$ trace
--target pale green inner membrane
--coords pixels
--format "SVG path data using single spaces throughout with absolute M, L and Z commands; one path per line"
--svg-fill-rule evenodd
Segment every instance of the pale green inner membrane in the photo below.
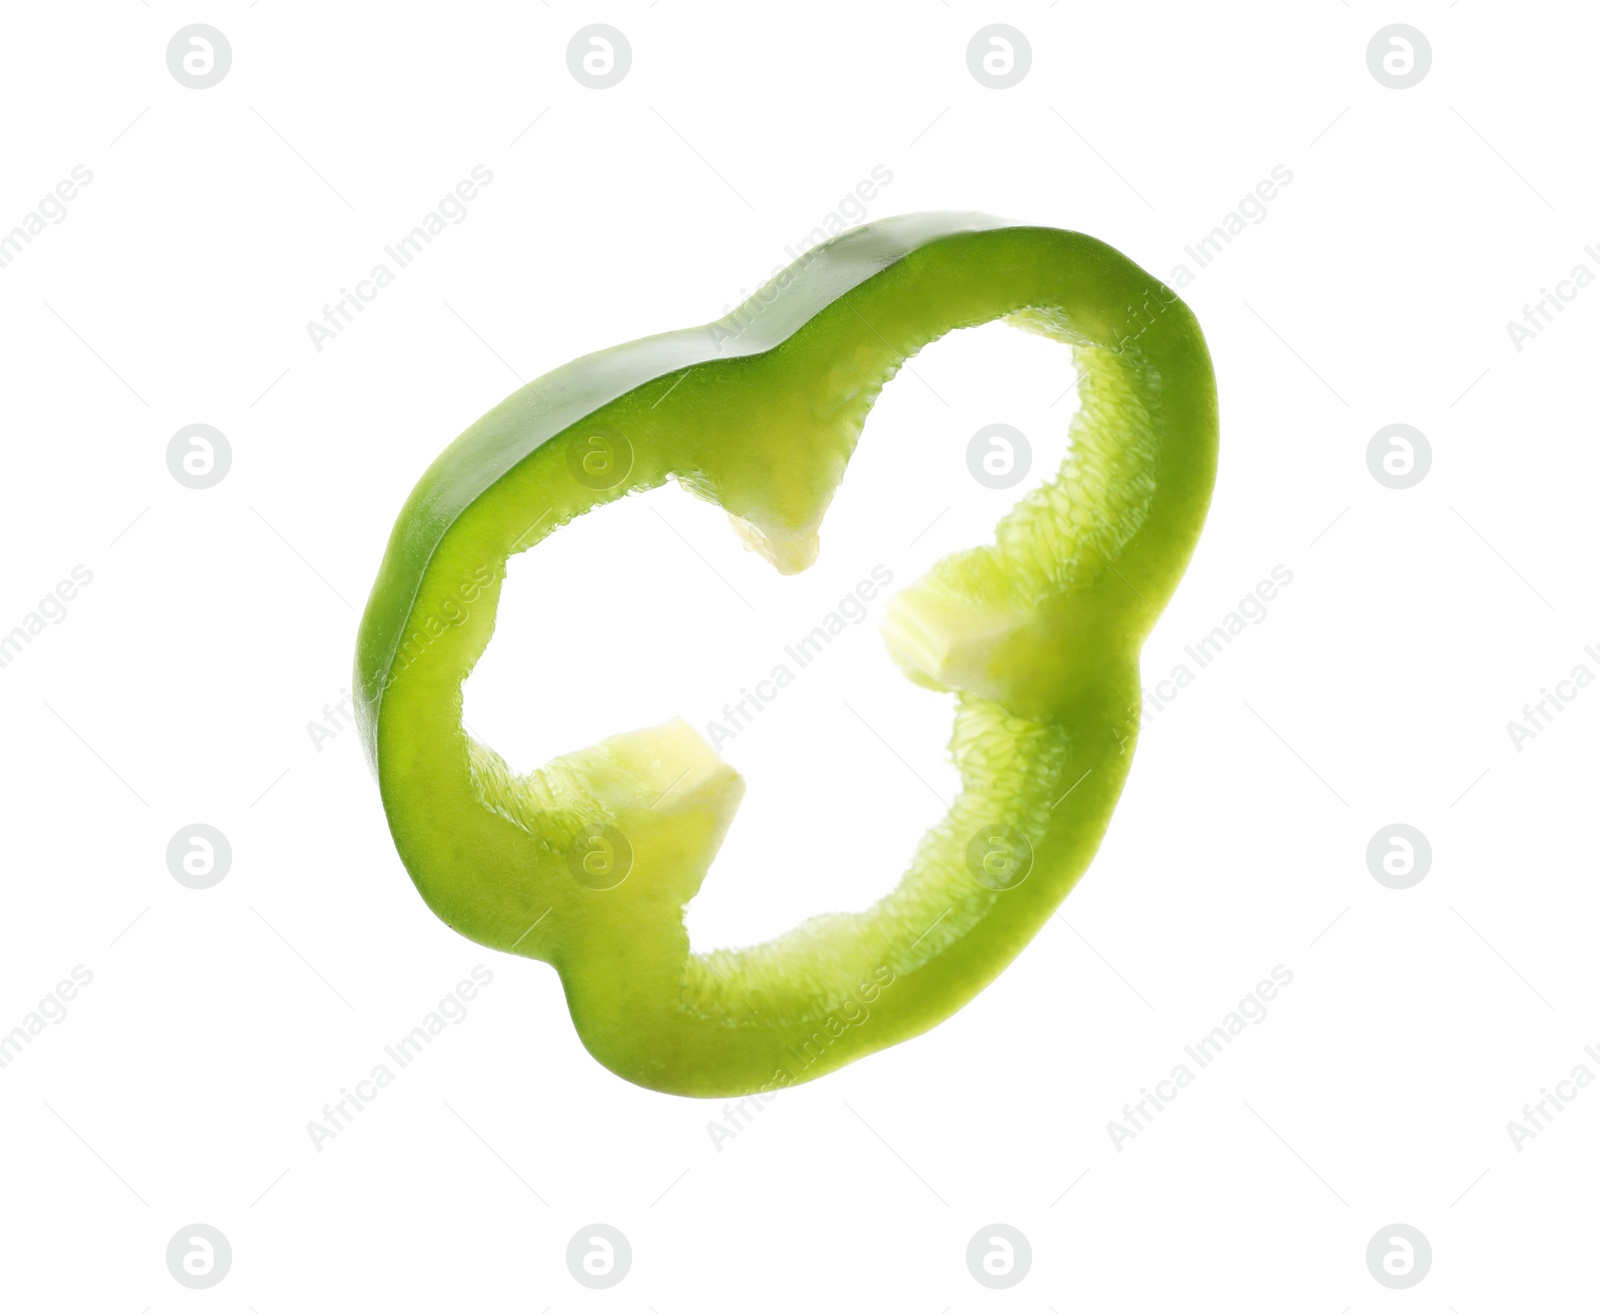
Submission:
M 849 986 L 886 964 L 902 975 L 935 956 L 981 921 L 1000 893 L 971 880 L 966 847 L 975 830 L 1001 817 L 1026 832 L 1042 832 L 1050 807 L 1062 794 L 1066 766 L 1084 756 L 1072 730 L 1056 721 L 1028 720 L 972 690 L 976 680 L 961 633 L 952 631 L 970 600 L 981 600 L 988 615 L 1027 617 L 1042 599 L 1097 577 L 1143 523 L 1154 489 L 1156 381 L 1137 355 L 1072 341 L 1080 373 L 1080 407 L 1072 423 L 1068 456 L 1055 476 L 1018 502 L 998 523 L 994 545 L 952 554 L 897 596 L 885 636 L 892 655 L 917 682 L 959 693 L 949 750 L 963 785 L 949 815 L 925 834 L 898 887 L 865 911 L 815 916 L 776 939 L 745 948 L 686 954 L 680 1004 L 695 1014 L 735 1024 L 752 1021 L 752 1005 L 766 1019 L 800 1020 L 842 1005 Z M 519 775 L 491 748 L 468 737 L 472 783 L 484 806 L 532 836 L 556 869 L 584 825 L 670 826 L 675 810 L 713 808 L 727 825 L 743 794 L 743 781 L 685 721 L 618 736 Z M 1027 312 L 1010 318 L 1019 326 L 1067 342 L 1065 330 L 1044 313 Z M 856 432 L 882 385 L 899 367 L 898 361 L 860 401 Z M 783 526 L 752 526 L 782 550 Z

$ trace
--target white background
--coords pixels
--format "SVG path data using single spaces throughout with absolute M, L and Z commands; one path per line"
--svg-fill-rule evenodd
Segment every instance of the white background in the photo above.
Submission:
M 0 54 L 6 145 L 0 231 L 83 163 L 94 179 L 0 274 L 5 423 L 0 630 L 10 630 L 78 563 L 94 580 L 0 674 L 7 855 L 0 937 L 0 1031 L 16 1025 L 79 963 L 94 980 L 1 1074 L 0 1305 L 32 1310 L 1032 1309 L 1507 1310 L 1589 1303 L 1600 1092 L 1590 1087 L 1519 1151 L 1506 1127 L 1600 1042 L 1592 799 L 1596 687 L 1517 752 L 1505 726 L 1600 643 L 1592 586 L 1593 364 L 1600 290 L 1586 290 L 1519 352 L 1505 328 L 1600 240 L 1593 169 L 1593 16 L 1483 4 L 965 4 L 353 6 L 119 3 L 10 7 Z M 893 172 L 869 216 L 961 207 L 1097 234 L 1164 279 L 1181 263 L 1215 359 L 1224 425 L 1215 507 L 1189 574 L 1144 652 L 1150 683 L 1280 563 L 1294 583 L 1150 725 L 1102 854 L 1055 921 L 983 997 L 931 1034 L 781 1096 L 719 1150 L 706 1129 L 721 1107 L 637 1090 L 596 1066 L 577 1043 L 552 972 L 457 939 L 422 906 L 397 859 L 354 731 L 314 744 L 308 728 L 347 692 L 357 617 L 400 502 L 440 447 L 512 388 L 580 353 L 714 317 L 752 288 L 879 163 Z M 1071 362 L 1053 345 L 996 326 L 947 338 L 890 385 L 870 420 L 811 573 L 786 581 L 739 545 L 719 512 L 669 487 L 577 524 L 513 565 L 496 641 L 467 690 L 471 724 L 520 766 L 679 713 L 702 726 L 878 563 L 906 583 L 944 552 L 980 541 L 1009 500 L 966 474 L 966 439 L 994 421 L 1029 433 L 1039 474 L 1063 453 Z M 949 793 L 947 703 L 894 673 L 869 621 L 836 645 L 725 751 L 750 782 L 745 807 L 689 921 L 697 947 L 746 942 L 883 893 Z M 305 1127 L 480 962 L 495 974 L 466 1014 L 340 1135 L 315 1150 Z M 1115 1149 L 1106 1127 L 1278 963 L 1295 976 L 1269 1010 L 1140 1135 Z M 305 327 L 479 163 L 493 184 L 320 353 Z M 627 1233 L 634 1261 L 622 1285 L 594 1293 L 568 1275 L 568 1238 L 597 1220 Z M 995 1221 L 1022 1229 L 1034 1258 L 1021 1285 L 994 1293 L 968 1275 L 967 1240 Z M 198 1221 L 228 1236 L 233 1268 L 211 1291 L 180 1287 L 164 1261 L 169 1237 Z M 1018 86 L 990 91 L 967 72 L 968 39 L 995 20 L 1026 33 L 1033 66 Z M 620 85 L 592 91 L 567 72 L 567 41 L 591 21 L 622 29 L 634 61 Z M 1424 1282 L 1392 1292 L 1367 1271 L 1368 1238 L 1394 1222 L 1422 1229 L 1434 1253 Z M 168 839 L 194 821 L 226 833 L 233 865 L 212 890 L 185 889 L 167 871 Z M 1409 891 L 1379 885 L 1364 856 L 1373 833 L 1398 820 L 1428 835 L 1433 866 Z M 167 41 L 191 21 L 221 28 L 234 52 L 226 78 L 197 92 L 168 73 Z M 1395 492 L 1368 473 L 1368 439 L 1392 422 L 1420 427 L 1433 449 L 1426 479 Z M 1367 70 L 1368 40 L 1392 21 L 1422 29 L 1434 59 L 1419 85 L 1392 91 Z M 196 422 L 226 433 L 233 466 L 215 488 L 183 488 L 165 465 L 171 435 Z M 1208 269 L 1184 254 L 1280 163 L 1294 180 Z

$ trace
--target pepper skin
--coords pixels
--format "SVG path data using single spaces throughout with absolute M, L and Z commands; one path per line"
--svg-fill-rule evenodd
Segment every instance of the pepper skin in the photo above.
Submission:
M 951 1015 L 998 975 L 1055 911 L 1095 855 L 1127 776 L 1139 723 L 1141 645 L 1185 570 L 1207 512 L 1216 470 L 1217 416 L 1213 370 L 1197 321 L 1174 293 L 1105 244 L 1078 233 L 944 212 L 889 219 L 849 231 L 805 255 L 720 322 L 632 342 L 578 359 L 523 387 L 474 424 L 432 463 L 399 515 L 359 630 L 357 712 L 397 850 L 429 908 L 465 937 L 554 965 L 585 1047 L 625 1079 L 664 1092 L 720 1098 L 781 1089 L 923 1032 Z M 461 726 L 461 685 L 490 640 L 507 560 L 591 509 L 673 480 L 727 509 L 740 533 L 786 574 L 815 559 L 818 527 L 877 394 L 905 360 L 946 332 L 999 319 L 1070 345 L 1083 375 L 1064 467 L 1004 515 L 993 543 L 950 555 L 889 601 L 883 629 L 891 657 L 920 685 L 956 693 L 951 753 L 963 785 L 949 815 L 924 836 L 898 887 L 865 912 L 814 917 L 778 939 L 740 950 L 691 953 L 683 919 L 738 808 L 744 781 L 683 721 L 620 735 L 521 776 Z

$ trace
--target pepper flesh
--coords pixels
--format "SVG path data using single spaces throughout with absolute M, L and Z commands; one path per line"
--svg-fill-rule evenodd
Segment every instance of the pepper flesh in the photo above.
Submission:
M 626 1079 L 661 1091 L 718 1098 L 786 1087 L 923 1032 L 961 1008 L 1017 956 L 1094 858 L 1126 778 L 1139 723 L 1139 648 L 1180 579 L 1204 522 L 1215 474 L 1218 416 L 1211 362 L 1197 322 L 1176 295 L 1107 245 L 1081 234 L 959 213 L 891 218 L 847 232 L 805 255 L 724 320 L 587 355 L 527 385 L 476 422 L 432 464 L 401 511 L 363 618 L 357 650 L 357 712 L 398 852 L 430 909 L 467 938 L 554 965 L 579 1034 L 592 1056 Z M 672 479 L 727 510 L 741 534 L 787 574 L 812 562 L 819 525 L 878 392 L 910 355 L 950 331 L 1000 319 L 1070 345 L 1080 370 L 1080 402 L 1064 467 L 1000 520 L 995 543 L 951 555 L 890 600 L 883 629 L 891 655 L 916 683 L 957 694 L 951 753 L 963 784 L 950 814 L 924 836 L 900 885 L 866 911 L 812 918 L 778 939 L 740 950 L 690 951 L 683 908 L 699 889 L 743 795 L 743 780 L 683 721 L 621 735 L 521 776 L 461 726 L 461 685 L 490 640 L 507 560 L 590 509 Z M 622 882 L 606 889 L 606 872 L 631 849 Z

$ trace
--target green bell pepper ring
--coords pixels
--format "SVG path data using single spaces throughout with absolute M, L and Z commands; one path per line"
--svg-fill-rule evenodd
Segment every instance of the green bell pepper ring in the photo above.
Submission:
M 1174 293 L 1108 246 L 1084 235 L 964 214 L 922 214 L 866 224 L 808 253 L 723 320 L 586 355 L 520 389 L 468 429 L 428 469 L 399 515 L 360 627 L 357 658 L 358 716 L 398 852 L 430 909 L 467 938 L 554 965 L 584 1046 L 612 1072 L 655 1090 L 717 1098 L 781 1089 L 923 1032 L 954 1013 L 1001 972 L 1063 900 L 1097 851 L 1129 769 L 1140 716 L 1139 649 L 1184 571 L 1206 516 L 1216 469 L 1217 417 L 1213 370 L 1197 321 Z M 594 507 L 673 479 L 728 511 L 740 533 L 786 573 L 815 558 L 818 527 L 877 394 L 905 360 L 949 331 L 1000 319 L 1071 345 L 1081 371 L 1080 405 L 1064 467 L 1002 518 L 993 544 L 951 555 L 889 601 L 883 629 L 891 655 L 914 682 L 958 695 L 951 752 L 963 785 L 949 815 L 924 836 L 898 888 L 864 912 L 813 917 L 780 938 L 745 949 L 691 953 L 683 921 L 743 796 L 743 780 L 683 721 L 616 736 L 521 776 L 461 726 L 461 685 L 490 640 L 507 559 Z

